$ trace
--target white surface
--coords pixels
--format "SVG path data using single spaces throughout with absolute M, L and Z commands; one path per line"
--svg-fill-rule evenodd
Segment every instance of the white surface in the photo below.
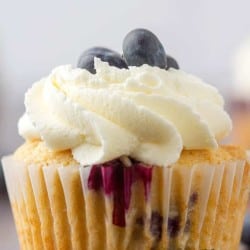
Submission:
M 17 135 L 16 123 L 23 111 L 23 95 L 25 91 L 32 83 L 48 73 L 55 65 L 70 63 L 75 64 L 81 51 L 93 45 L 104 45 L 120 51 L 123 38 L 127 32 L 136 27 L 146 27 L 155 32 L 166 47 L 166 51 L 176 57 L 184 70 L 197 74 L 209 82 L 219 85 L 221 89 L 225 89 L 231 82 L 230 64 L 233 51 L 241 41 L 249 35 L 250 20 L 249 15 L 250 1 L 244 0 L 235 1 L 221 0 L 202 1 L 192 0 L 188 1 L 178 0 L 144 1 L 146 0 L 108 1 L 86 1 L 46 0 L 37 2 L 29 0 L 19 1 L 1 1 L 0 14 L 0 135 L 1 140 L 0 155 L 10 152 L 22 141 Z

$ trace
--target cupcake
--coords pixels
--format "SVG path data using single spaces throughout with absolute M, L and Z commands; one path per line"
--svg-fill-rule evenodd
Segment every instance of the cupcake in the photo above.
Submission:
M 100 47 L 94 47 L 83 53 L 76 69 L 69 65 L 57 67 L 50 75 L 35 83 L 27 92 L 25 98 L 26 111 L 18 123 L 19 133 L 26 140 L 14 153 L 2 159 L 7 186 L 21 249 L 85 249 L 89 250 L 194 249 L 236 249 L 239 242 L 249 189 L 250 176 L 247 152 L 240 147 L 231 145 L 223 146 L 218 143 L 231 131 L 231 120 L 223 108 L 224 102 L 222 97 L 215 88 L 205 83 L 200 79 L 181 70 L 175 60 L 166 54 L 162 45 L 156 36 L 148 30 L 138 29 L 129 33 L 125 38 L 123 44 L 123 57 L 116 52 Z
M 231 100 L 230 106 L 231 106 L 232 117 L 234 125 L 234 130 L 232 134 L 232 140 L 233 142 L 244 146 L 248 148 L 250 147 L 250 129 L 249 131 L 250 123 L 250 102 L 249 98 L 250 94 L 250 40 L 249 38 L 243 41 L 240 45 L 235 54 L 233 67 L 234 83 L 232 87 Z

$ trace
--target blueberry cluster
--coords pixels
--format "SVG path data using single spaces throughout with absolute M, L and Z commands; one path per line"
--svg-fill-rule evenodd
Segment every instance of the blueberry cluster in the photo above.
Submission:
M 172 57 L 166 54 L 163 46 L 155 34 L 148 30 L 144 29 L 136 29 L 129 32 L 126 36 L 123 41 L 123 55 L 121 55 L 117 52 L 104 47 L 93 47 L 83 52 L 79 58 L 77 67 L 85 69 L 94 74 L 95 73 L 94 62 L 94 57 L 100 58 L 102 61 L 107 62 L 112 66 L 120 68 L 128 68 L 128 66 L 140 66 L 146 64 L 159 67 L 163 69 L 167 69 L 172 68 L 179 69 L 179 66 L 176 60 Z

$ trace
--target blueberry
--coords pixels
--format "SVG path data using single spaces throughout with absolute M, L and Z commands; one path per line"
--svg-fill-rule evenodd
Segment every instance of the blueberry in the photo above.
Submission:
M 108 62 L 110 66 L 114 66 L 118 68 L 128 68 L 127 64 L 126 63 L 119 53 L 116 52 L 107 48 L 101 47 L 93 47 L 83 52 L 78 61 L 77 67 L 81 68 L 86 69 L 93 74 L 96 73 L 94 66 L 94 59 L 95 57 L 100 58 L 103 62 Z
M 98 46 L 94 46 L 96 47 L 92 47 L 84 51 L 81 56 L 92 55 L 97 55 L 111 52 L 115 52 L 107 48 Z
M 187 218 L 186 223 L 184 228 L 184 232 L 187 233 L 190 231 L 191 226 L 191 222 L 190 218 Z
M 165 51 L 163 46 L 157 37 L 151 32 L 145 29 L 135 29 L 128 33 L 124 39 L 123 44 L 123 54 L 128 65 L 135 66 L 140 66 L 146 64 L 153 66 L 157 66 L 161 68 L 165 68 L 167 64 L 167 59 Z
M 242 234 L 241 239 L 242 243 L 243 243 L 249 247 L 250 249 L 250 213 L 248 213 L 245 218 Z
M 179 66 L 176 60 L 172 57 L 168 55 L 167 56 L 167 64 L 166 69 L 172 68 L 179 69 Z
M 170 236 L 171 237 L 173 238 L 177 236 L 180 230 L 180 216 L 178 215 L 171 217 L 168 218 L 168 232 Z
M 143 217 L 139 217 L 137 218 L 136 219 L 135 224 L 139 226 L 143 227 L 145 223 L 144 222 L 144 218 Z
M 153 211 L 151 215 L 150 228 L 150 230 L 152 234 L 158 242 L 161 239 L 162 235 L 162 230 L 163 218 L 158 212 L 154 211 Z
M 193 206 L 197 203 L 198 199 L 198 193 L 197 192 L 193 192 L 189 198 L 188 208 L 189 206 L 189 208 L 193 208 Z

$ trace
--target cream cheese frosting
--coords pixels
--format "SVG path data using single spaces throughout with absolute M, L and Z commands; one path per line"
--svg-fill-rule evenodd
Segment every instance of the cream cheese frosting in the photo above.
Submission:
M 177 161 L 183 149 L 199 149 L 216 148 L 219 141 L 225 137 L 230 132 L 232 125 L 230 118 L 223 108 L 224 102 L 222 97 L 215 88 L 205 83 L 196 77 L 179 70 L 171 69 L 167 71 L 159 68 L 146 65 L 124 69 L 113 68 L 95 57 L 96 74 L 92 74 L 85 70 L 66 65 L 55 68 L 49 76 L 35 83 L 27 92 L 25 98 L 26 111 L 23 117 L 19 120 L 18 127 L 20 135 L 27 140 L 41 139 L 46 142 L 47 146 L 53 150 L 59 150 L 71 149 L 74 159 L 84 166 L 101 163 L 126 155 L 148 164 L 163 166 L 167 166 Z

